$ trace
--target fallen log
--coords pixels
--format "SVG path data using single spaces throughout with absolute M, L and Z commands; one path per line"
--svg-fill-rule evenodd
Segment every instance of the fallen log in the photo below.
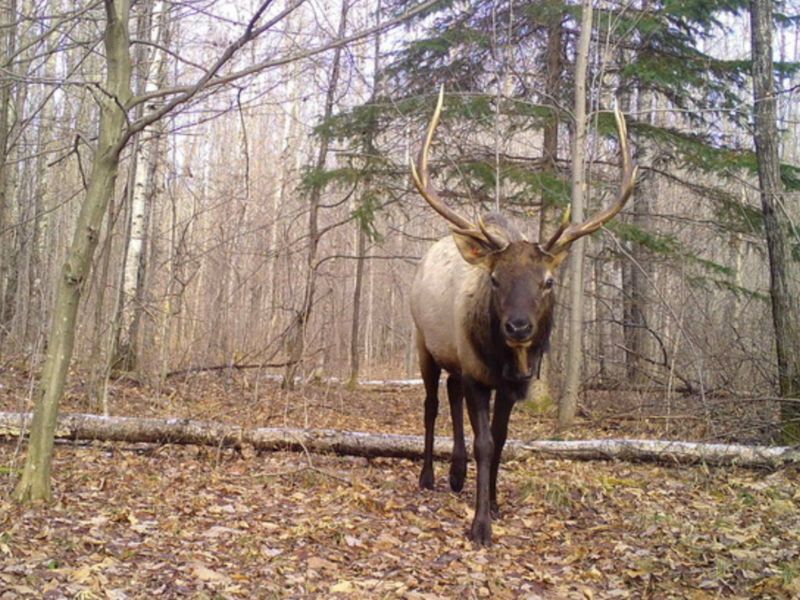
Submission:
M 235 425 L 180 418 L 109 417 L 87 414 L 63 414 L 58 419 L 56 434 L 57 439 L 82 440 L 120 441 L 135 443 L 187 444 L 237 448 L 247 444 L 258 450 L 275 451 L 285 450 L 373 457 L 422 458 L 423 440 L 422 436 L 329 430 L 283 428 L 246 428 Z M 600 439 L 594 440 L 560 441 L 544 440 L 527 442 L 508 440 L 504 456 L 508 459 L 517 459 L 536 454 L 562 459 L 644 461 L 679 465 L 690 464 L 730 465 L 751 468 L 774 468 L 800 464 L 800 447 L 774 447 L 649 440 Z M 0 413 L 0 437 L 18 437 L 26 432 L 31 419 L 31 413 Z M 435 441 L 434 454 L 438 459 L 450 457 L 451 443 L 450 438 L 440 438 Z

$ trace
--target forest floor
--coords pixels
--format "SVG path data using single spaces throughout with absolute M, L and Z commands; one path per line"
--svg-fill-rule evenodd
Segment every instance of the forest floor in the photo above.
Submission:
M 502 464 L 500 478 L 501 519 L 494 522 L 494 546 L 478 550 L 466 538 L 474 496 L 474 471 L 471 465 L 464 492 L 455 495 L 446 488 L 446 464 L 437 463 L 437 490 L 421 492 L 416 484 L 420 465 L 410 460 L 358 458 L 283 452 L 261 454 L 209 448 L 108 443 L 57 444 L 53 470 L 54 502 L 47 506 L 18 507 L 7 498 L 25 453 L 15 439 L 0 440 L 0 598 L 426 598 L 796 598 L 800 596 L 800 478 L 797 468 L 774 471 L 527 458 Z M 383 385 L 351 391 L 340 385 L 305 385 L 292 392 L 244 373 L 232 376 L 204 374 L 170 380 L 160 392 L 124 381 L 111 386 L 109 403 L 112 415 L 177 416 L 254 426 L 288 426 L 421 434 L 421 387 Z M 585 420 L 572 437 L 703 437 L 691 418 L 681 419 L 677 406 L 667 432 L 664 418 Z M 28 375 L 7 368 L 0 373 L 0 411 L 30 410 Z M 521 440 L 552 436 L 552 420 L 523 405 L 512 415 L 511 436 Z M 61 411 L 94 412 L 79 377 L 75 377 Z M 447 436 L 449 417 L 442 409 L 438 431 Z

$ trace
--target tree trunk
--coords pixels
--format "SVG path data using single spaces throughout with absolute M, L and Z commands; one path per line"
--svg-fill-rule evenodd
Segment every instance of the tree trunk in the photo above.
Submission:
M 289 365 L 286 370 L 283 385 L 289 389 L 293 388 L 305 350 L 307 332 L 315 299 L 317 276 L 317 256 L 320 237 L 318 220 L 319 215 L 322 187 L 315 183 L 310 192 L 308 231 L 309 245 L 306 258 L 306 279 L 302 306 L 296 315 L 291 326 L 293 330 L 289 335 L 290 342 L 289 351 Z M 337 46 L 334 50 L 323 115 L 323 120 L 327 120 L 332 116 L 340 72 L 342 46 Z M 325 168 L 329 147 L 329 138 L 323 135 L 320 139 L 320 145 L 314 169 L 319 173 Z M 349 1 L 345 0 L 342 4 L 338 29 L 338 38 L 343 38 L 346 32 Z
M 356 237 L 356 265 L 352 313 L 350 349 L 350 374 L 348 382 L 348 387 L 353 388 L 358 384 L 358 380 L 361 362 L 361 352 L 360 335 L 362 292 L 366 250 L 367 234 L 365 228 L 368 224 L 362 219 L 354 219 L 357 228 Z M 377 33 L 374 41 L 373 74 L 371 101 L 375 102 L 379 94 L 380 76 L 380 54 L 381 34 Z M 377 124 L 371 120 L 364 135 L 364 152 L 368 162 L 377 153 L 374 143 L 375 132 Z M 367 177 L 364 185 L 365 195 L 373 194 L 371 177 Z M 376 24 L 380 25 L 382 8 L 380 0 L 378 0 L 376 11 Z
M 558 140 L 559 126 L 558 101 L 562 68 L 561 64 L 563 17 L 559 12 L 548 28 L 546 57 L 547 71 L 545 86 L 545 99 L 552 112 L 545 124 L 543 131 L 543 170 L 545 185 L 542 190 L 539 229 L 539 241 L 547 240 L 554 232 L 557 226 L 557 219 L 559 195 L 554 192 L 554 187 L 547 186 L 548 174 L 554 182 L 558 176 Z M 539 411 L 545 411 L 552 403 L 552 395 L 550 389 L 551 380 L 550 373 L 552 356 L 548 353 L 543 358 L 539 377 L 531 387 L 531 397 Z
M 610 347 L 610 340 L 609 325 L 613 320 L 613 313 L 609 306 L 609 301 L 606 296 L 609 287 L 606 283 L 609 277 L 609 273 L 612 268 L 605 249 L 601 249 L 600 254 L 594 259 L 595 303 L 595 314 L 597 334 L 596 345 L 597 363 L 597 378 L 593 386 L 604 386 L 608 384 L 610 378 L 609 373 L 609 364 L 610 360 L 607 354 Z
M 791 200 L 785 195 L 780 175 L 777 122 L 771 35 L 773 25 L 771 0 L 750 0 L 754 97 L 754 133 L 762 207 L 770 268 L 770 292 L 776 344 L 779 393 L 783 400 L 780 413 L 782 438 L 787 443 L 800 443 L 800 300 L 800 258 L 798 250 L 800 211 L 797 200 Z
M 357 251 L 355 279 L 353 297 L 351 330 L 350 353 L 350 374 L 348 382 L 348 387 L 352 388 L 357 385 L 360 368 L 360 357 L 361 353 L 360 336 L 361 303 L 366 244 L 366 233 L 359 220 L 355 220 L 358 228 L 356 233 L 357 239 Z
M 27 455 L 22 476 L 14 492 L 14 497 L 19 501 L 49 500 L 51 496 L 50 472 L 54 437 L 58 408 L 73 351 L 77 313 L 83 288 L 87 281 L 102 219 L 114 190 L 120 155 L 125 139 L 126 116 L 123 108 L 131 97 L 130 81 L 131 75 L 128 22 L 130 7 L 129 0 L 105 0 L 106 18 L 104 41 L 107 69 L 104 89 L 107 96 L 98 96 L 100 104 L 100 129 L 87 191 L 79 213 L 73 238 L 58 283 L 46 359 L 38 389 Z
M 58 438 L 68 440 L 95 440 L 139 443 L 204 445 L 216 448 L 249 446 L 262 451 L 296 451 L 372 457 L 387 457 L 417 459 L 423 457 L 424 441 L 422 436 L 345 431 L 284 428 L 245 428 L 235 425 L 178 418 L 165 419 L 103 416 L 86 414 L 69 414 L 59 417 L 55 431 Z M 574 460 L 615 460 L 660 462 L 670 465 L 700 463 L 764 469 L 800 464 L 800 449 L 793 447 L 768 447 L 653 440 L 602 439 L 596 440 L 553 441 L 549 440 L 525 442 L 517 440 L 507 440 L 502 457 L 506 460 L 517 460 L 537 454 L 555 458 Z M 0 436 L 20 436 L 29 417 L 29 413 L 0 413 Z M 449 439 L 437 438 L 434 444 L 434 455 L 442 460 L 450 458 L 453 445 Z
M 10 148 L 10 119 L 13 85 L 13 77 L 4 77 L 0 82 L 0 340 L 4 339 L 13 313 L 13 290 L 14 266 L 12 262 L 11 240 L 10 195 L 8 155 Z M 13 69 L 12 59 L 16 46 L 17 0 L 11 0 L 6 8 L 1 11 L 5 31 L 0 34 L 2 65 L 5 69 Z
M 652 355 L 654 351 L 651 334 L 652 322 L 652 290 L 654 273 L 652 252 L 641 242 L 632 242 L 631 247 L 631 261 L 626 261 L 624 267 L 627 271 L 625 280 L 628 286 L 624 288 L 623 315 L 623 329 L 627 378 L 632 385 L 642 385 L 652 380 L 648 376 L 651 366 Z M 636 189 L 631 199 L 633 216 L 633 224 L 637 229 L 645 231 L 651 227 L 652 206 L 658 192 L 654 174 L 646 172 L 639 175 Z M 641 91 L 637 98 L 636 109 L 641 121 L 655 126 L 654 118 L 649 101 L 649 93 Z
M 142 308 L 141 304 L 146 263 L 144 252 L 150 212 L 155 193 L 155 182 L 160 146 L 160 136 L 163 132 L 163 120 L 153 125 L 152 131 L 147 129 L 137 134 L 132 144 L 131 175 L 129 182 L 129 218 L 119 303 L 119 313 L 115 319 L 113 350 L 109 358 L 110 366 L 124 372 L 137 371 L 137 330 Z M 137 94 L 154 91 L 158 85 L 163 86 L 166 72 L 164 68 L 165 53 L 154 51 L 142 44 L 137 47 Z M 155 0 L 140 3 L 136 37 L 164 46 L 164 29 L 166 24 L 160 16 L 163 11 L 163 3 Z M 144 106 L 138 105 L 135 118 L 141 118 Z
M 578 45 L 575 75 L 574 129 L 572 143 L 572 221 L 579 223 L 584 220 L 584 209 L 587 185 L 585 164 L 586 158 L 586 133 L 587 129 L 586 108 L 587 99 L 586 88 L 586 75 L 588 65 L 592 26 L 592 0 L 583 0 L 582 5 L 581 30 Z M 584 303 L 583 294 L 584 283 L 583 270 L 585 247 L 584 239 L 580 238 L 572 245 L 570 260 L 570 296 L 569 301 L 570 311 L 565 388 L 559 404 L 558 423 L 559 430 L 570 427 L 574 422 L 580 385 L 582 358 L 582 339 Z

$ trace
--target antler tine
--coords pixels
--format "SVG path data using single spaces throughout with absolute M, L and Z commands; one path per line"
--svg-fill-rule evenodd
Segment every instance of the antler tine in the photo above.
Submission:
M 480 231 L 483 235 L 490 243 L 494 247 L 498 249 L 504 249 L 509 245 L 509 241 L 505 238 L 492 232 L 481 216 L 478 220 L 478 226 Z
M 561 219 L 559 226 L 550 238 L 542 248 L 546 252 L 550 253 L 550 251 L 569 225 L 571 216 L 571 203 L 564 212 Z
M 430 179 L 428 171 L 428 154 L 433 137 L 440 118 L 444 97 L 444 84 L 440 88 L 436 107 L 417 158 L 417 164 L 412 160 L 410 165 L 413 180 L 416 187 L 419 192 L 432 208 L 458 228 L 466 230 L 475 230 L 475 225 L 448 207 L 436 191 L 430 184 Z
M 620 142 L 620 147 L 622 158 L 622 181 L 619 193 L 615 201 L 607 208 L 599 212 L 592 217 L 580 224 L 572 224 L 565 228 L 559 237 L 550 240 L 548 244 L 551 253 L 556 254 L 562 251 L 579 238 L 594 232 L 615 216 L 623 207 L 633 192 L 638 166 L 634 165 L 631 156 L 627 136 L 627 130 L 625 118 L 616 105 L 614 113 Z

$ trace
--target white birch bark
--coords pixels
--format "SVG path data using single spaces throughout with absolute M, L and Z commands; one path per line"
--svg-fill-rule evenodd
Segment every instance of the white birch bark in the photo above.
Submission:
M 565 428 L 572 425 L 576 414 L 582 362 L 583 296 L 584 287 L 583 272 L 585 245 L 585 239 L 577 239 L 572 247 L 569 266 L 571 276 L 569 294 L 569 331 L 567 351 L 565 389 L 559 404 L 558 419 L 559 428 Z M 592 0 L 583 0 L 581 26 L 575 72 L 575 103 L 572 157 L 572 223 L 583 223 L 586 191 L 585 156 L 585 147 L 587 126 L 586 111 L 586 76 L 591 38 L 592 22 Z
M 131 443 L 184 444 L 240 448 L 245 444 L 262 451 L 297 451 L 373 457 L 378 456 L 417 459 L 422 457 L 424 445 L 422 436 L 324 429 L 274 428 L 250 428 L 229 424 L 180 418 L 110 417 L 88 414 L 66 414 L 59 417 L 55 429 L 56 438 L 67 440 L 88 440 L 121 441 Z M 800 449 L 791 446 L 773 447 L 717 443 L 712 444 L 671 440 L 619 439 L 592 439 L 563 441 L 546 440 L 532 441 L 508 440 L 504 449 L 503 460 L 516 460 L 535 455 L 568 460 L 609 460 L 664 463 L 669 465 L 696 464 L 722 465 L 749 468 L 776 468 L 800 464 Z M 24 435 L 31 418 L 30 413 L 0 413 L 0 438 Z M 451 440 L 439 437 L 434 443 L 434 456 L 439 459 L 449 459 L 452 449 Z M 468 439 L 467 448 L 473 447 Z
M 163 121 L 159 121 L 151 130 L 146 129 L 138 134 L 134 144 L 133 171 L 131 191 L 129 231 L 122 280 L 120 316 L 115 362 L 126 370 L 135 369 L 135 327 L 137 304 L 143 282 L 142 263 L 146 234 L 148 199 L 154 187 L 153 180 L 156 174 L 158 156 L 157 131 L 163 128 Z M 163 73 L 166 56 L 162 50 L 143 46 L 140 55 L 143 63 L 141 88 L 145 93 L 157 90 L 158 73 Z M 160 17 L 164 12 L 163 0 L 155 0 L 151 11 L 152 19 L 148 28 L 149 42 L 161 43 L 164 33 L 164 23 Z M 155 134 L 153 139 L 147 139 L 151 132 Z

